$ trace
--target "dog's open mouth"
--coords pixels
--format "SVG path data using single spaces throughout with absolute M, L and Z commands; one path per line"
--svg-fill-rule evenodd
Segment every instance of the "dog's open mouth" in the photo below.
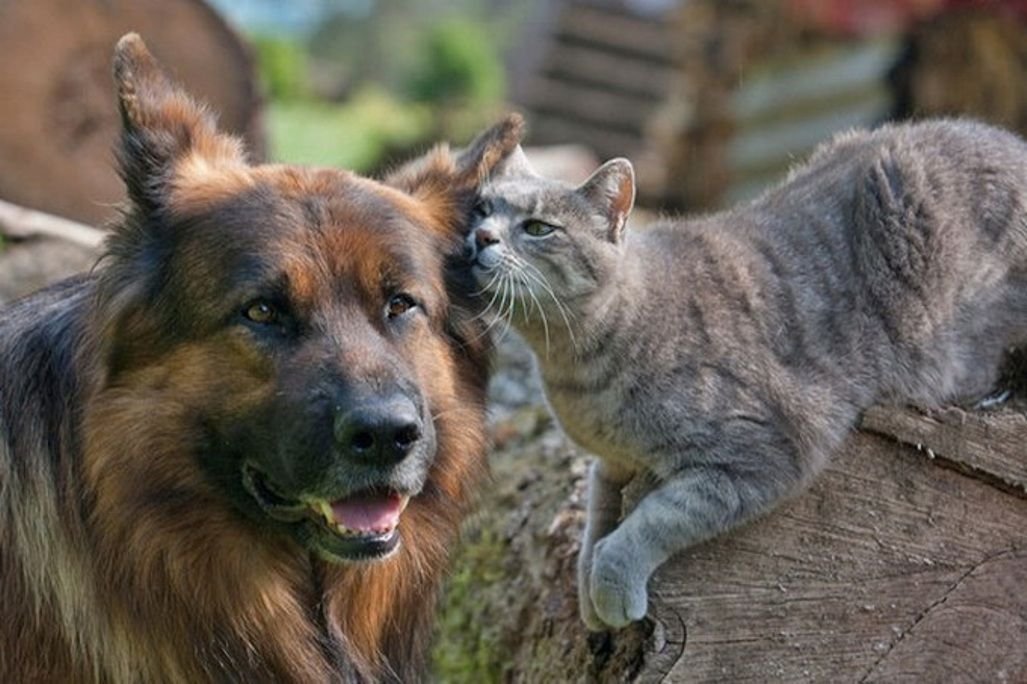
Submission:
M 269 517 L 287 523 L 307 522 L 318 527 L 312 536 L 329 547 L 321 550 L 344 559 L 367 559 L 386 555 L 397 547 L 399 540 L 398 527 L 401 515 L 409 502 L 409 496 L 387 490 L 371 490 L 358 492 L 332 501 L 315 498 L 290 499 L 280 494 L 261 471 L 247 464 L 243 468 L 243 482 L 246 489 Z

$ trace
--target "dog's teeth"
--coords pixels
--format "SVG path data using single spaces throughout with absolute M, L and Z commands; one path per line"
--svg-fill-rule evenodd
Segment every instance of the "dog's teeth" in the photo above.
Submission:
M 317 509 L 326 521 L 330 524 L 334 524 L 334 514 L 329 502 L 324 500 L 320 500 L 315 502 Z

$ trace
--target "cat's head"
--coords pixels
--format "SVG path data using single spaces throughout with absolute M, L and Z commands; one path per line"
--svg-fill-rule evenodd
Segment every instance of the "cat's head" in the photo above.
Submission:
M 519 146 L 481 187 L 466 245 L 473 273 L 485 297 L 511 309 L 516 306 L 530 316 L 532 311 L 559 309 L 561 303 L 569 307 L 587 299 L 612 283 L 623 246 L 624 227 L 634 202 L 635 188 L 633 167 L 628 160 L 620 158 L 607 161 L 578 187 L 563 182 L 542 177 L 533 170 Z

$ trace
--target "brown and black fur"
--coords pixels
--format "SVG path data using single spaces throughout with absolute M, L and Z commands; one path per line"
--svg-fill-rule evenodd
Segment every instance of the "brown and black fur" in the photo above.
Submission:
M 66 281 L 17 302 L 0 317 L 0 681 L 127 682 L 421 680 L 437 591 L 458 527 L 485 475 L 484 396 L 488 348 L 445 256 L 459 250 L 460 226 L 478 181 L 518 143 L 521 123 L 512 116 L 457 155 L 442 147 L 380 184 L 343 171 L 248 165 L 236 141 L 217 132 L 211 116 L 167 80 L 136 35 L 121 40 L 115 53 L 115 77 L 124 125 L 118 159 L 131 199 L 94 273 Z M 398 551 L 373 562 L 326 561 L 303 527 L 266 517 L 240 484 L 241 463 L 251 460 L 276 475 L 288 490 L 316 489 L 340 496 L 361 488 L 397 487 L 414 494 L 400 524 Z M 394 469 L 349 462 L 332 441 L 332 416 L 356 397 L 396 390 L 406 393 L 428 415 L 431 444 Z M 272 324 L 255 325 L 240 314 L 253 299 L 272 301 L 278 314 Z M 412 294 L 416 307 L 395 321 L 382 313 L 395 291 Z

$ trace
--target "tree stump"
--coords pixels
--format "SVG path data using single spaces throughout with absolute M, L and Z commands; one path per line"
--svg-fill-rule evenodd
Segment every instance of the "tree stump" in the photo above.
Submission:
M 111 57 L 117 38 L 130 31 L 139 31 L 159 60 L 193 93 L 211 105 L 225 129 L 244 137 L 255 154 L 263 154 L 263 139 L 260 124 L 260 98 L 250 55 L 235 33 L 202 0 L 6 0 L 0 3 L 0 91 L 3 95 L 0 132 L 0 199 L 93 224 L 109 219 L 123 196 L 123 185 L 115 173 L 113 151 L 118 124 L 111 72 Z
M 873 408 L 810 489 L 757 522 L 679 555 L 658 571 L 651 583 L 648 619 L 619 632 L 589 636 L 578 619 L 574 567 L 583 521 L 585 456 L 568 443 L 530 393 L 510 404 L 497 397 L 495 486 L 470 528 L 445 600 L 436 655 L 438 674 L 443 681 L 584 682 L 950 681 L 1027 682 L 1027 404 L 1016 401 L 985 413 L 954 408 L 924 412 L 906 408 Z M 505 367 L 498 380 L 516 385 Z

